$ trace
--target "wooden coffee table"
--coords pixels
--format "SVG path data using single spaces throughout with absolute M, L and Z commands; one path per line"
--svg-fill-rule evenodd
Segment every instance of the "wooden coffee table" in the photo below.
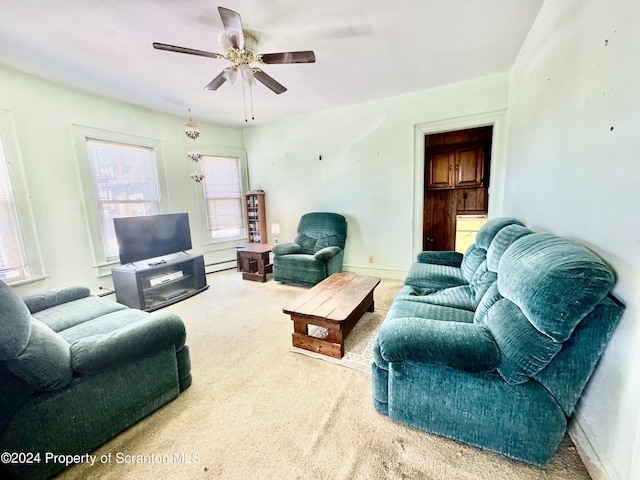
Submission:
M 380 278 L 346 273 L 335 273 L 310 289 L 284 307 L 283 312 L 290 315 L 294 325 L 294 331 L 292 335 L 293 346 L 319 353 L 336 358 L 341 358 L 344 354 L 344 340 L 360 318 L 367 311 L 373 312 L 374 308 L 373 291 L 380 282 Z M 328 332 L 326 339 L 309 336 L 308 325 L 314 325 L 326 328 Z

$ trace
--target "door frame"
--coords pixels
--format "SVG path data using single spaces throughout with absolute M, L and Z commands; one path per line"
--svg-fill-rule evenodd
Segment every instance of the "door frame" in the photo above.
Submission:
M 413 219 L 413 259 L 422 249 L 423 225 L 425 162 L 425 152 L 424 143 L 426 135 L 486 126 L 493 126 L 492 139 L 489 195 L 488 208 L 488 217 L 500 216 L 502 210 L 505 181 L 506 146 L 506 125 L 507 109 L 502 109 L 478 114 L 446 119 L 414 125 L 414 196 Z

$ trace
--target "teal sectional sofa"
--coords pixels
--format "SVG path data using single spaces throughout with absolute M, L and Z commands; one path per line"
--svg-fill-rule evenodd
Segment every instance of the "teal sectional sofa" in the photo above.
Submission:
M 162 406 L 174 399 L 191 384 L 189 351 L 185 343 L 185 326 L 180 318 L 168 312 L 149 313 L 129 308 L 108 299 L 91 295 L 87 288 L 72 286 L 19 298 L 9 286 L 0 280 L 0 433 L 0 452 L 8 452 L 15 455 L 3 459 L 1 467 L 4 478 L 36 479 L 47 478 L 64 469 L 71 455 L 85 455 Z
M 550 461 L 567 430 L 568 422 L 624 310 L 610 294 L 615 282 L 614 272 L 602 259 L 578 242 L 546 233 L 535 233 L 514 219 L 498 218 L 487 223 L 477 235 L 476 243 L 462 256 L 454 252 L 422 253 L 410 270 L 403 288 L 396 296 L 375 340 L 372 373 L 373 402 L 377 411 L 400 423 L 499 453 L 526 463 L 541 465 Z

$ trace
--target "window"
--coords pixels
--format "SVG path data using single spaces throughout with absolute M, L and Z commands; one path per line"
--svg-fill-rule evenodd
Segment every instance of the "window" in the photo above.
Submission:
M 14 200 L 2 139 L 0 138 L 0 258 L 0 279 L 10 284 L 31 278 L 23 246 L 22 237 Z
M 93 186 L 97 205 L 105 256 L 108 261 L 118 258 L 118 249 L 113 222 L 113 218 L 122 217 L 160 214 L 160 196 L 154 149 L 146 146 L 138 146 L 87 138 L 86 144 Z
M 204 177 L 203 185 L 209 235 L 212 240 L 230 240 L 246 237 L 246 227 L 243 213 L 242 188 L 242 183 L 240 167 L 240 159 L 236 157 L 214 156 L 204 155 L 201 160 Z

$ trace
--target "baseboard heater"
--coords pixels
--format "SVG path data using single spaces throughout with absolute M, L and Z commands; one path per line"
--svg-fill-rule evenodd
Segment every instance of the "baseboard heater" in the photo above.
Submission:
M 206 274 L 211 274 L 229 270 L 237 269 L 237 259 L 234 258 L 229 260 L 211 263 L 205 264 L 205 268 L 210 267 L 219 267 L 221 268 L 215 268 L 214 270 L 206 271 Z M 227 267 L 221 267 L 222 265 L 227 265 Z M 233 265 L 228 265 L 228 264 L 232 263 Z

